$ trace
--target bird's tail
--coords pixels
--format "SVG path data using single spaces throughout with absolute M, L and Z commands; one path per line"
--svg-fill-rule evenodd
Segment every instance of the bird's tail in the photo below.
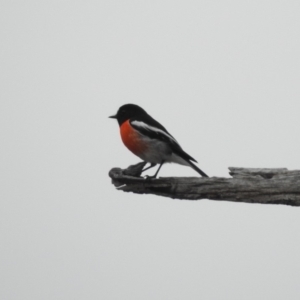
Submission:
M 203 177 L 210 177 L 206 174 L 200 169 L 192 162 L 191 161 L 187 161 L 191 167 Z

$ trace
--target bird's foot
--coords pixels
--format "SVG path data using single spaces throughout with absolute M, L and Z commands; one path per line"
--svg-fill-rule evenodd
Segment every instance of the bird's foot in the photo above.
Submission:
M 141 177 L 141 173 L 143 172 L 143 169 L 146 164 L 146 162 L 140 162 L 140 163 L 133 165 L 129 166 L 127 169 L 123 170 L 123 174 L 126 175 L 136 177 Z
M 145 180 L 149 180 L 157 178 L 156 177 L 156 175 L 148 176 L 150 175 L 145 175 L 144 179 L 145 177 Z

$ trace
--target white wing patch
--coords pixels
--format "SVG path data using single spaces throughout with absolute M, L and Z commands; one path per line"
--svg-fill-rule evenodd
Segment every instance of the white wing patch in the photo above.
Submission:
M 162 134 L 164 135 L 171 140 L 177 144 L 179 144 L 178 143 L 175 138 L 172 137 L 172 136 L 160 129 L 149 125 L 141 121 L 132 121 L 131 123 L 136 126 L 142 128 L 146 129 L 146 130 Z

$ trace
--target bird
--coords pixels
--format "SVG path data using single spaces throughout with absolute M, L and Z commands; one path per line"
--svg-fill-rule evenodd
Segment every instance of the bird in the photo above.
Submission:
M 119 125 L 121 138 L 125 146 L 134 154 L 146 162 L 151 164 L 150 166 L 143 169 L 142 172 L 143 172 L 159 164 L 159 166 L 156 172 L 153 176 L 147 176 L 147 178 L 156 178 L 160 170 L 164 163 L 175 163 L 191 167 L 203 177 L 209 177 L 205 173 L 194 164 L 196 160 L 184 151 L 175 138 L 157 121 L 148 114 L 144 109 L 137 105 L 133 104 L 125 104 L 119 108 L 116 114 L 108 117 L 117 120 Z

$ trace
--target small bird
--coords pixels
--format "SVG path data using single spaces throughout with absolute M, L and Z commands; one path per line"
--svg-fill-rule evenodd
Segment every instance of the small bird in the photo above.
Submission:
M 191 167 L 203 177 L 209 177 L 192 162 L 198 162 L 184 151 L 174 137 L 158 122 L 154 119 L 143 109 L 137 105 L 133 104 L 125 104 L 119 108 L 117 114 L 109 117 L 117 120 L 119 124 L 121 137 L 124 144 L 128 149 L 143 160 L 151 165 L 141 171 L 143 172 L 153 167 L 158 164 L 160 164 L 156 172 L 153 176 L 148 176 L 148 178 L 156 178 L 161 168 L 164 163 L 176 163 Z

